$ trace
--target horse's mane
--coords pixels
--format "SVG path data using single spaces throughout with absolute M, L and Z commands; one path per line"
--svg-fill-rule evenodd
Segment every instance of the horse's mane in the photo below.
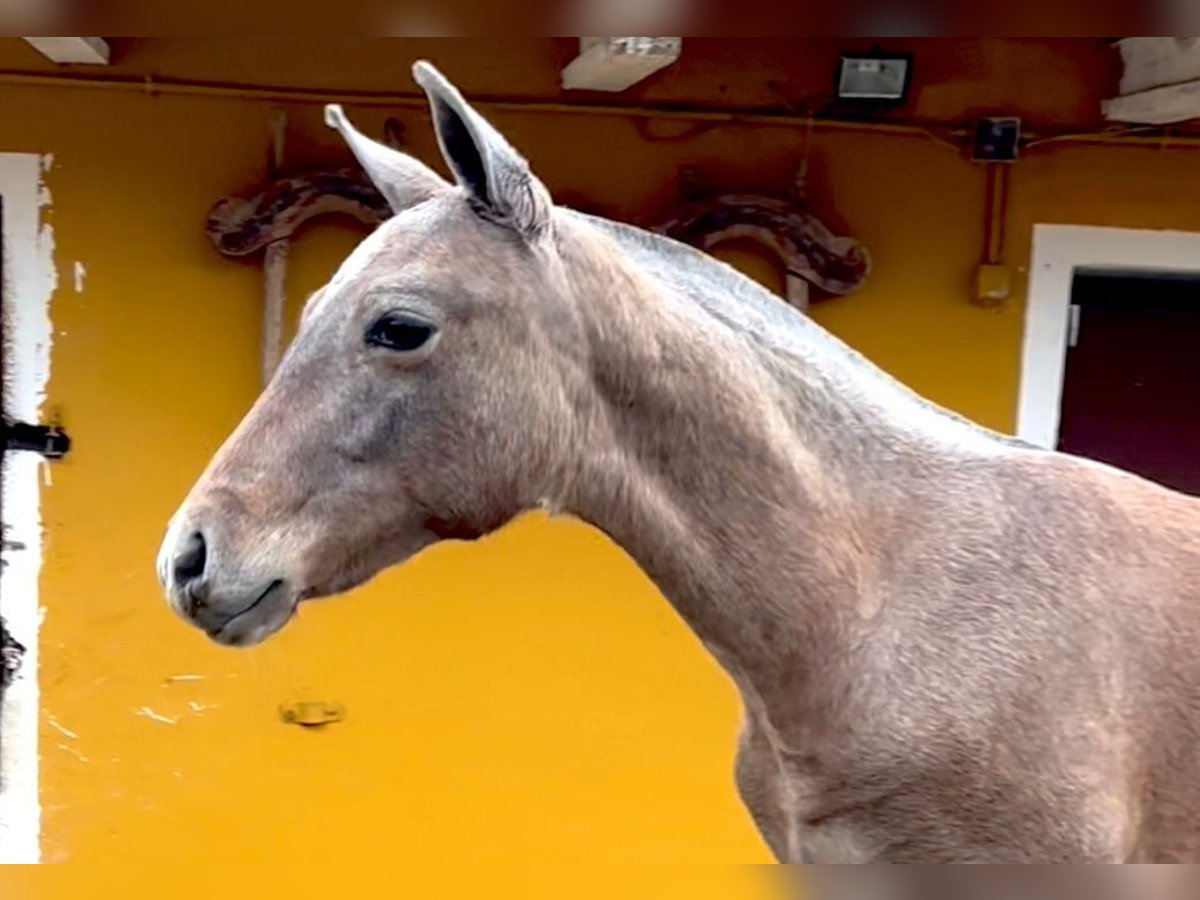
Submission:
M 956 443 L 974 437 L 1011 446 L 1030 447 L 1026 442 L 981 426 L 920 396 L 794 307 L 737 270 L 707 254 L 671 238 L 602 218 L 571 211 L 569 215 L 579 218 L 609 236 L 640 269 L 697 303 L 714 323 L 746 336 L 768 358 L 782 362 L 782 368 L 804 378 L 811 370 L 836 371 L 838 386 L 856 393 L 858 399 L 889 412 L 891 420 Z

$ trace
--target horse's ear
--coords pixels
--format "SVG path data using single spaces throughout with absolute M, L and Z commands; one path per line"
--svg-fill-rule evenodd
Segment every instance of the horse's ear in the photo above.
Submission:
M 413 67 L 414 78 L 427 94 L 440 146 L 445 159 L 477 211 L 490 220 L 512 228 L 529 237 L 538 235 L 549 223 L 552 203 L 548 191 L 532 173 L 525 159 L 478 113 L 465 101 L 457 89 L 431 64 L 420 60 Z
M 398 213 L 432 197 L 450 186 L 438 174 L 415 158 L 366 137 L 350 123 L 340 105 L 332 104 L 325 107 L 325 123 L 340 133 L 373 183 L 383 195 L 394 212 Z

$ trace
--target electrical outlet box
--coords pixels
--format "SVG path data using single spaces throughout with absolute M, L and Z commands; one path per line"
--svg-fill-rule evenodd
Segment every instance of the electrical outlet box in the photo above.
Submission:
M 1012 270 L 1010 266 L 999 264 L 984 264 L 978 268 L 976 276 L 976 302 L 986 305 L 999 304 L 1008 299 L 1011 293 L 1012 285 Z
M 1022 132 L 1021 119 L 1017 117 L 988 117 L 977 120 L 974 133 L 972 148 L 972 159 L 977 162 L 1004 163 L 1015 162 L 1018 156 Z

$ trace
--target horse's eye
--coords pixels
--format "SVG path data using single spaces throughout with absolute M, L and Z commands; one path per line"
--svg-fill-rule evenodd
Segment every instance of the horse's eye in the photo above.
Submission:
M 431 324 L 410 314 L 390 313 L 383 316 L 370 326 L 366 333 L 365 338 L 368 344 L 396 351 L 409 352 L 419 349 L 434 335 L 436 328 Z

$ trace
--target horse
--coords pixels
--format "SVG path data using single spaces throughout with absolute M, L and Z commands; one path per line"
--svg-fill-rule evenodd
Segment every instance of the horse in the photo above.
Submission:
M 1200 501 L 1099 463 L 1043 449 L 987 429 L 923 399 L 764 288 L 708 255 L 662 236 L 558 206 L 522 155 L 427 61 L 414 64 L 452 182 L 411 156 L 362 135 L 336 105 L 325 114 L 395 213 L 362 241 L 305 307 L 297 335 L 268 386 L 211 461 L 171 520 L 156 565 L 170 608 L 222 646 L 253 646 L 285 626 L 303 601 L 345 592 L 440 541 L 478 539 L 532 509 L 576 517 L 607 534 L 635 560 L 735 683 L 745 709 L 734 770 L 739 795 L 777 860 L 804 863 L 1039 863 L 1200 861 Z

